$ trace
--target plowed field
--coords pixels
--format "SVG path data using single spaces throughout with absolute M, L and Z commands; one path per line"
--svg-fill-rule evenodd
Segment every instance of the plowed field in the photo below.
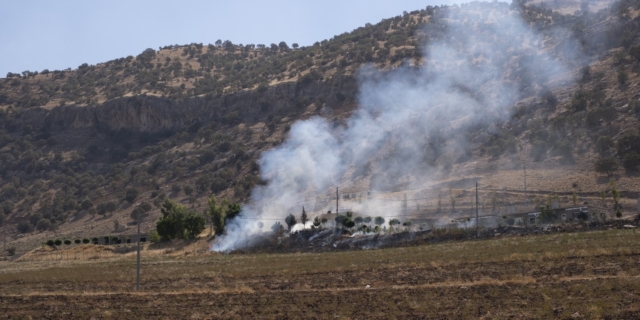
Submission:
M 0 318 L 68 319 L 73 318 L 120 319 L 163 318 L 167 319 L 346 318 L 361 319 L 384 318 L 537 318 L 640 318 L 640 232 L 633 230 L 610 230 L 604 231 L 527 236 L 378 250 L 293 254 L 211 254 L 194 257 L 151 257 L 143 259 L 141 291 L 135 293 L 135 259 L 54 262 L 17 262 L 0 264 Z

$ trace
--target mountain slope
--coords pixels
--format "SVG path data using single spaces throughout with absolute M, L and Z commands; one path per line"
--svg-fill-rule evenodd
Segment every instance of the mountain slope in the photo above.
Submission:
M 115 219 L 122 226 L 131 221 L 129 214 L 144 202 L 154 205 L 143 225 L 145 230 L 153 228 L 162 197 L 172 197 L 202 211 L 206 196 L 212 193 L 242 202 L 260 181 L 258 159 L 263 152 L 281 144 L 295 121 L 319 115 L 341 126 L 359 106 L 360 84 L 373 74 L 361 68 L 366 62 L 381 70 L 382 77 L 431 64 L 438 69 L 438 62 L 425 57 L 423 47 L 439 41 L 454 46 L 462 41 L 446 31 L 453 23 L 481 31 L 482 24 L 467 25 L 463 18 L 473 13 L 487 23 L 502 15 L 520 16 L 542 40 L 522 38 L 522 43 L 510 43 L 513 54 L 461 52 L 476 65 L 504 58 L 504 80 L 518 88 L 517 102 L 507 110 L 509 116 L 487 127 L 470 127 L 464 134 L 468 143 L 462 148 L 446 148 L 454 138 L 430 133 L 425 148 L 432 148 L 431 158 L 425 160 L 437 181 L 449 181 L 482 174 L 486 186 L 520 188 L 516 162 L 522 158 L 539 164 L 538 190 L 561 192 L 596 192 L 602 189 L 599 178 L 572 177 L 550 188 L 544 178 L 579 168 L 593 177 L 593 161 L 600 156 L 615 156 L 620 161 L 635 149 L 633 132 L 637 127 L 638 48 L 638 3 L 633 1 L 612 3 L 611 9 L 567 15 L 531 4 L 470 4 L 457 7 L 429 7 L 366 26 L 304 48 L 290 48 L 285 44 L 266 46 L 239 45 L 228 42 L 205 46 L 198 44 L 165 47 L 157 51 L 149 49 L 135 57 L 122 58 L 94 66 L 83 65 L 75 70 L 12 74 L 0 81 L 1 141 L 3 229 L 25 246 L 53 236 L 50 231 L 36 232 L 38 221 L 46 220 L 62 236 L 95 236 L 113 233 Z M 398 176 L 373 158 L 368 168 L 353 168 L 352 180 L 343 187 L 368 191 L 380 179 L 386 182 L 380 192 L 404 191 L 414 177 Z M 543 72 L 529 72 L 523 65 L 543 52 L 567 66 L 578 81 L 545 78 Z M 632 175 L 620 176 L 623 190 L 638 190 L 638 180 Z M 108 202 L 116 203 L 116 211 L 100 217 L 102 212 Z M 477 97 L 472 85 L 455 89 Z M 126 202 L 127 190 L 137 189 L 138 196 Z M 383 151 L 392 156 L 397 147 L 390 143 Z M 18 239 L 20 221 L 28 235 Z M 580 191 L 569 186 L 579 179 Z M 431 200 L 422 206 L 435 205 L 435 194 Z

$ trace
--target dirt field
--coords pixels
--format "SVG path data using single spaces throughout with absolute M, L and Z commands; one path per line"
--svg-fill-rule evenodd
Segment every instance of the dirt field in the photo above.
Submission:
M 75 261 L 0 262 L 0 318 L 20 319 L 29 318 L 67 319 L 72 318 L 120 319 L 161 318 L 169 319 L 254 318 L 399 318 L 640 318 L 640 231 L 632 229 L 503 238 L 492 240 L 458 242 L 402 248 L 324 253 L 222 255 L 212 253 L 193 257 L 183 255 L 146 257 L 143 261 L 141 292 L 135 292 L 135 258 L 129 254 L 122 259 Z

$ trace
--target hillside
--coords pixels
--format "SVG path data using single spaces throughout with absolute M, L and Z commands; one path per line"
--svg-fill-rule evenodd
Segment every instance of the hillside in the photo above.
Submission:
M 244 204 L 255 186 L 268 184 L 257 160 L 267 151 L 283 145 L 298 121 L 318 116 L 329 121 L 336 133 L 349 126 L 365 95 L 362 84 L 401 77 L 408 82 L 424 78 L 406 76 L 426 69 L 443 75 L 465 63 L 492 77 L 462 81 L 449 88 L 471 105 L 486 106 L 501 97 L 491 90 L 499 83 L 507 83 L 514 96 L 483 123 L 468 121 L 466 108 L 444 118 L 446 127 L 430 121 L 431 129 L 388 138 L 368 161 L 349 168 L 336 184 L 322 189 L 310 188 L 289 204 L 293 209 L 313 200 L 313 217 L 330 209 L 336 185 L 355 200 L 365 191 L 372 190 L 385 200 L 416 199 L 413 215 L 440 205 L 440 198 L 459 198 L 459 207 L 473 203 L 460 182 L 474 179 L 484 186 L 483 201 L 488 207 L 497 190 L 522 191 L 521 161 L 529 162 L 527 188 L 539 194 L 501 194 L 500 205 L 527 203 L 556 192 L 567 202 L 573 192 L 586 200 L 607 189 L 610 176 L 593 171 L 596 159 L 611 156 L 621 167 L 611 172 L 624 194 L 624 212 L 631 215 L 640 182 L 636 172 L 640 162 L 638 140 L 640 50 L 639 1 L 594 1 L 587 9 L 570 1 L 564 6 L 518 1 L 511 3 L 479 3 L 415 10 L 302 48 L 295 44 L 243 45 L 222 40 L 213 44 L 172 45 L 92 66 L 84 64 L 73 70 L 10 73 L 0 81 L 0 168 L 2 195 L 2 230 L 11 244 L 23 251 L 53 237 L 91 237 L 117 233 L 128 234 L 133 209 L 150 207 L 142 229 L 150 231 L 160 213 L 160 203 L 167 196 L 202 212 L 211 193 Z M 507 34 L 501 39 L 485 35 L 499 46 L 480 41 L 469 47 L 455 30 L 470 30 L 481 35 L 495 22 L 511 17 L 523 19 L 527 34 Z M 453 65 L 425 54 L 435 43 L 457 48 L 460 59 Z M 425 155 L 403 171 L 404 140 L 413 139 Z M 390 204 L 387 210 L 397 210 L 398 202 Z M 428 182 L 416 183 L 428 175 Z

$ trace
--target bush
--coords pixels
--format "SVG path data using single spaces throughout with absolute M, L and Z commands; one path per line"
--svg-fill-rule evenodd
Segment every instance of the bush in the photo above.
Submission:
M 79 244 L 83 241 L 80 239 L 75 239 L 74 242 L 75 244 Z
M 94 244 L 98 244 L 99 242 L 99 238 L 95 237 L 91 239 L 92 243 Z
M 58 239 L 57 238 L 54 242 L 55 245 L 58 246 L 62 245 L 62 240 Z
M 82 238 L 82 243 L 85 244 L 89 244 L 91 242 L 90 239 L 86 238 L 84 238 L 83 240 Z M 97 238 L 96 239 L 97 241 Z
M 64 242 L 65 245 L 69 245 L 73 242 L 71 240 L 67 239 L 65 239 Z
M 618 169 L 618 164 L 616 159 L 612 157 L 606 157 L 598 159 L 594 164 L 596 172 L 601 173 L 605 173 L 608 175 L 610 175 Z
M 160 241 L 162 239 L 156 230 L 152 230 L 149 234 L 149 238 L 152 243 L 155 243 Z
M 55 242 L 54 244 L 54 240 L 50 239 L 48 241 L 47 239 L 46 245 L 49 246 L 54 246 Z
M 15 247 L 9 247 L 8 249 L 7 247 L 7 252 L 9 256 L 11 256 L 15 255 L 16 249 Z
M 22 221 L 18 223 L 17 228 L 18 232 L 23 233 L 24 233 L 28 232 L 30 228 L 30 224 L 26 221 Z

